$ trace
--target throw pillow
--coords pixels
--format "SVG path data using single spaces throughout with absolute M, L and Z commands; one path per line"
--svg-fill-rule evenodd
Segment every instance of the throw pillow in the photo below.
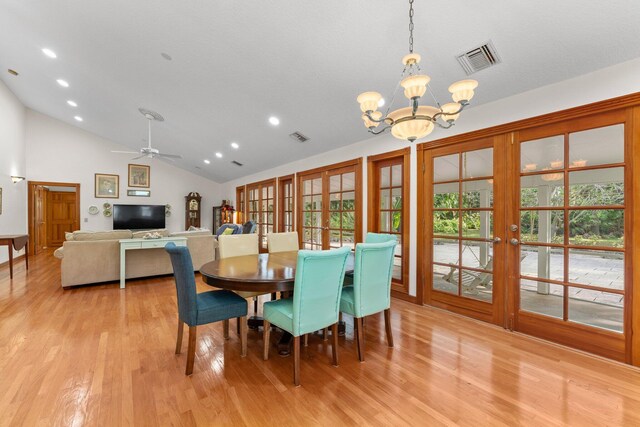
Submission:
M 233 234 L 234 230 L 233 228 L 227 228 L 223 231 L 222 235 L 229 235 Z

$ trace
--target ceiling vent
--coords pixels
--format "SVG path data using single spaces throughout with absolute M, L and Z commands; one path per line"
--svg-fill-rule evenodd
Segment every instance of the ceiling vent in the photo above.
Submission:
M 233 160 L 231 163 L 237 166 L 243 166 L 243 164 L 237 161 Z
M 293 139 L 298 142 L 303 143 L 309 140 L 310 139 L 299 132 L 295 132 L 289 135 L 292 139 Z
M 491 41 L 490 41 L 485 44 L 469 51 L 463 54 L 457 56 L 457 59 L 467 75 L 473 74 L 481 70 L 488 68 L 501 62 L 496 50 Z

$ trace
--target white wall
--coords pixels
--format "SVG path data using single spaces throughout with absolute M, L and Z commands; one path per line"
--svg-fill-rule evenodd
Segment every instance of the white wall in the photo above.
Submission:
M 103 230 L 112 229 L 112 218 L 102 215 L 102 206 L 105 201 L 114 204 L 171 204 L 173 214 L 167 218 L 167 228 L 171 231 L 183 230 L 185 218 L 185 196 L 192 191 L 198 192 L 202 197 L 202 226 L 212 228 L 212 206 L 219 205 L 221 201 L 219 184 L 159 160 L 146 158 L 131 161 L 132 155 L 111 153 L 111 150 L 130 150 L 130 148 L 115 143 L 35 111 L 27 109 L 26 118 L 27 176 L 29 181 L 41 181 L 75 183 L 81 183 L 81 230 Z M 144 164 L 150 165 L 150 197 L 127 197 L 127 176 L 129 163 Z M 94 173 L 119 174 L 119 199 L 94 198 Z M 99 215 L 90 215 L 87 210 L 93 204 L 100 208 Z
M 581 76 L 465 110 L 455 127 L 449 130 L 436 129 L 430 136 L 420 142 L 435 140 L 453 135 L 490 127 L 623 95 L 640 91 L 640 58 Z M 359 157 L 365 157 L 364 161 L 366 165 L 366 156 L 373 155 L 406 147 L 410 144 L 396 139 L 388 134 L 366 139 L 345 147 L 290 163 L 265 171 L 224 183 L 221 190 L 222 198 L 235 200 L 235 190 L 237 186 L 301 171 Z M 415 295 L 416 285 L 417 173 L 415 144 L 411 144 L 412 154 L 412 161 L 410 175 L 411 182 L 410 243 L 411 255 L 409 260 L 410 276 L 410 294 Z M 365 184 L 363 195 L 364 205 L 362 223 L 364 232 L 367 227 L 366 221 L 367 193 Z M 358 108 L 354 101 L 354 120 L 360 121 Z M 482 78 L 480 73 L 478 80 L 482 91 Z M 362 172 L 366 184 L 366 166 Z M 363 136 L 366 131 L 363 126 Z
M 11 180 L 11 176 L 26 176 L 25 149 L 25 108 L 4 83 L 0 80 L 0 186 L 2 190 L 2 213 L 0 217 L 0 235 L 7 234 L 20 234 L 27 233 L 26 208 L 27 193 L 25 180 L 14 185 Z M 8 249 L 3 245 L 0 249 L 0 264 L 8 260 Z

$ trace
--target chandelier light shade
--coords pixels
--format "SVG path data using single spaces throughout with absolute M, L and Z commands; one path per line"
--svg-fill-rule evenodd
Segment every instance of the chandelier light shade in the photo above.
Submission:
M 413 0 L 409 0 L 409 53 L 402 58 L 404 66 L 401 80 L 399 84 L 404 90 L 404 95 L 409 101 L 409 106 L 391 111 L 392 104 L 388 106 L 385 114 L 376 110 L 383 95 L 377 92 L 364 92 L 357 97 L 357 101 L 360 105 L 363 120 L 370 133 L 377 135 L 390 129 L 394 137 L 412 142 L 430 134 L 436 126 L 446 129 L 450 128 L 473 97 L 478 86 L 478 81 L 468 79 L 459 81 L 450 85 L 449 89 L 453 102 L 442 105 L 435 99 L 429 85 L 431 78 L 422 72 L 419 65 L 421 58 L 419 54 L 413 52 Z M 431 94 L 437 106 L 419 105 L 427 91 Z M 382 129 L 376 130 L 381 123 L 386 124 Z M 395 99 L 395 92 L 390 100 Z

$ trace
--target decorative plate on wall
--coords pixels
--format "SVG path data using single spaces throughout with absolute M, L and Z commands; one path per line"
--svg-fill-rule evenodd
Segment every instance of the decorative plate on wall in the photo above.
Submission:
M 91 206 L 90 206 L 88 210 L 89 214 L 94 215 L 98 214 L 99 212 L 99 210 L 97 206 L 93 205 Z
M 104 216 L 107 217 L 111 217 L 112 213 L 111 209 L 105 209 L 103 212 Z

